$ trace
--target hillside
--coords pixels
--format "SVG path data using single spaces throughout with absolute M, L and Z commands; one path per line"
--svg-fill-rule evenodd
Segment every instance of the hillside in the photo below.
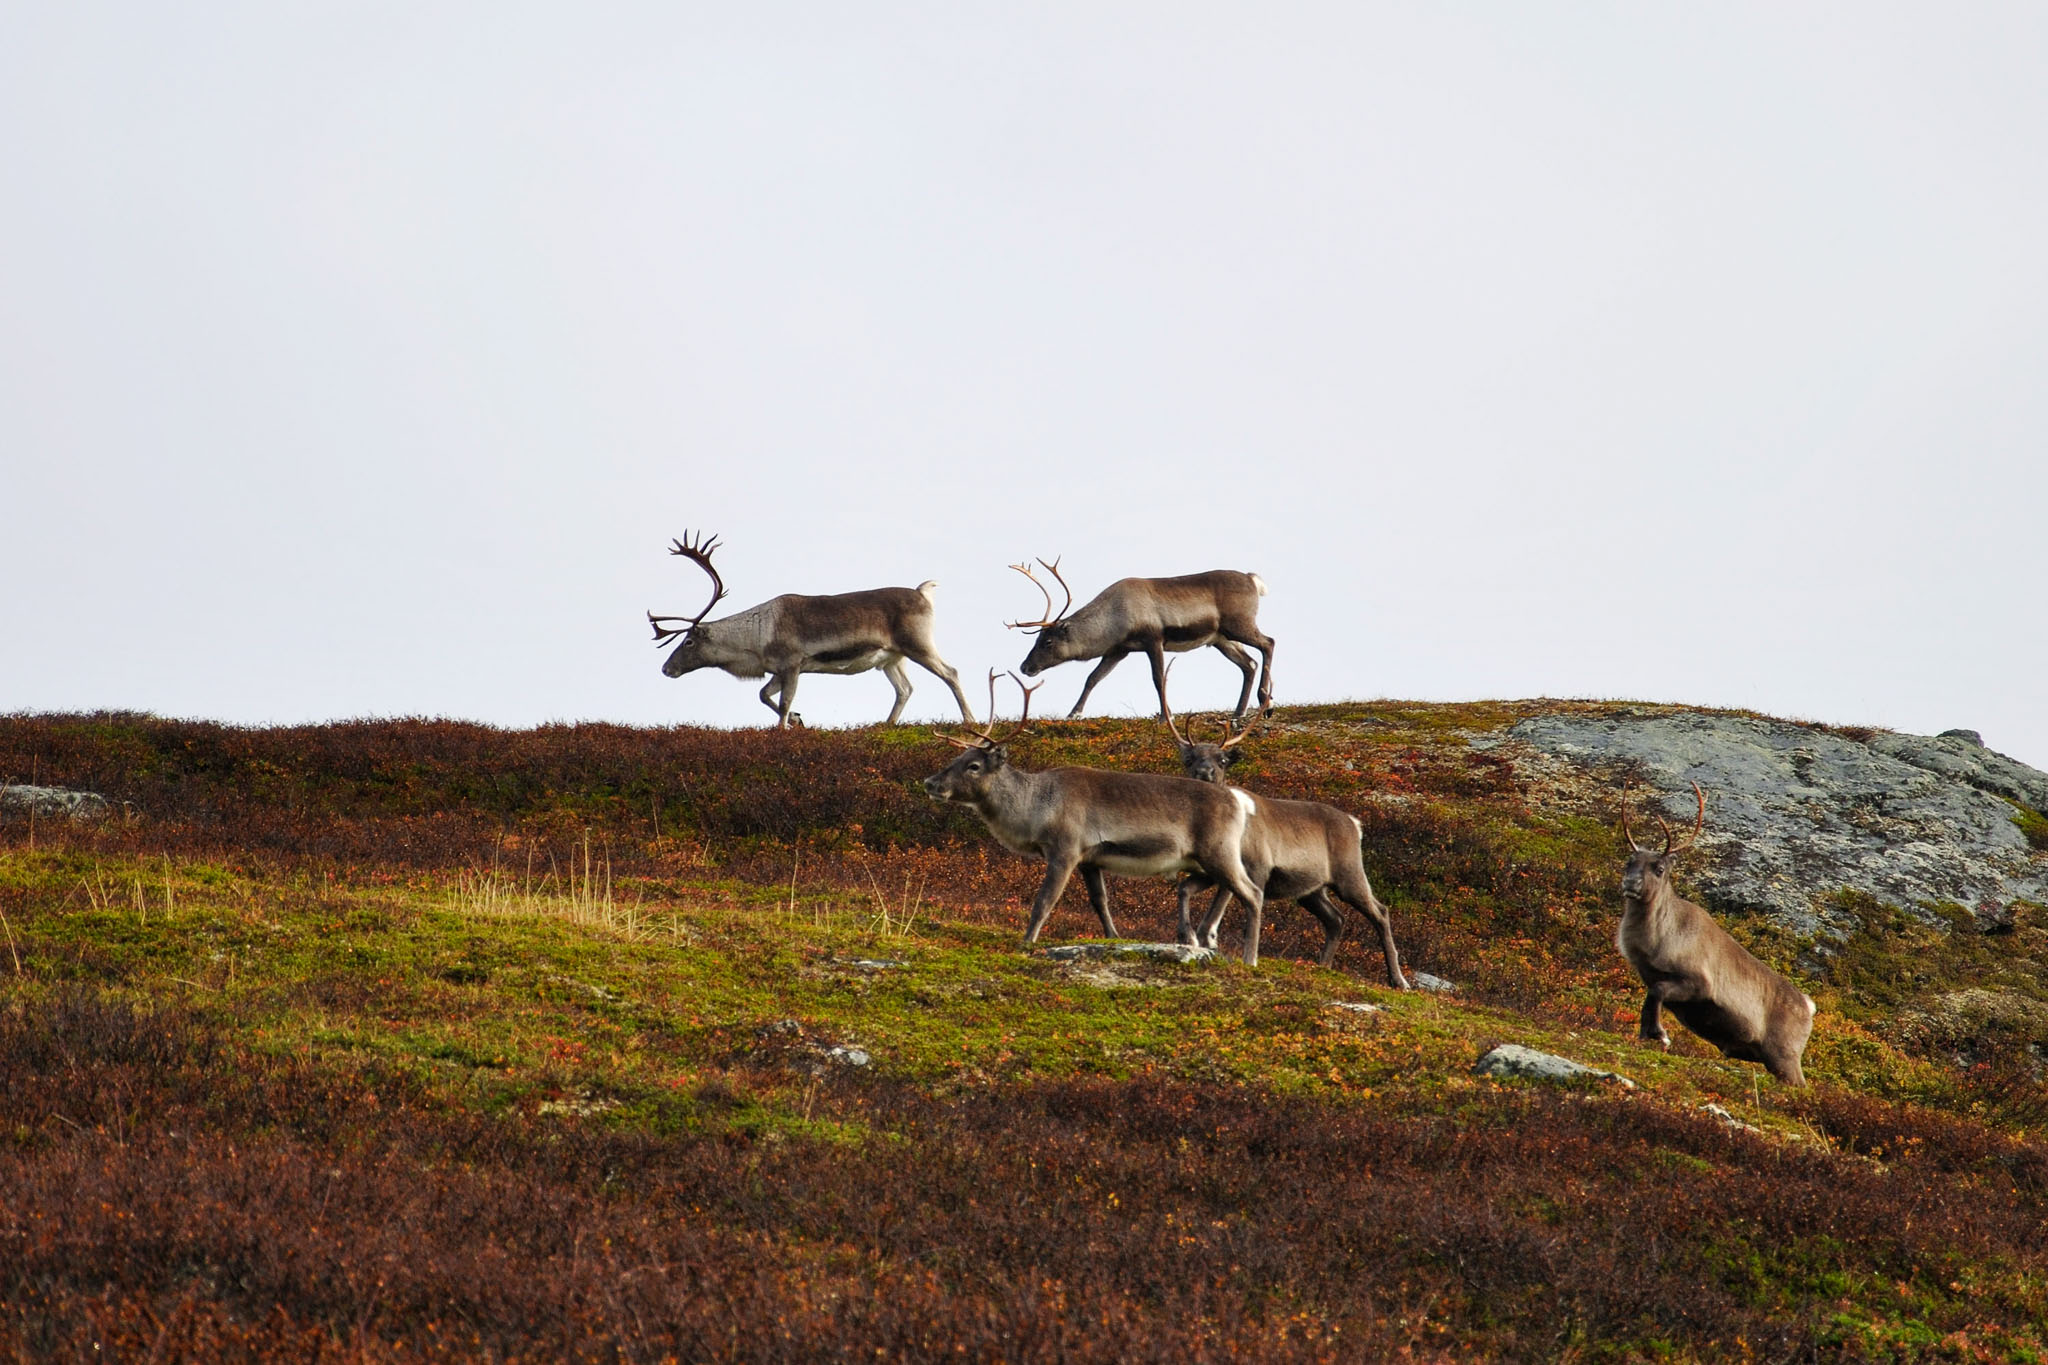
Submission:
M 0 802 L 0 1185 L 0 1341 L 16 1358 L 1349 1360 L 1401 1350 L 1423 1358 L 2037 1358 L 2048 1349 L 2048 779 L 1958 736 L 1924 739 L 1672 707 L 1551 702 L 1281 708 L 1236 771 L 1251 790 L 1330 801 L 1355 813 L 1408 967 L 1454 983 L 1452 993 L 1384 989 L 1377 946 L 1355 923 L 1331 970 L 1312 965 L 1322 931 L 1297 907 L 1272 906 L 1260 967 L 1025 952 L 1016 938 L 1040 873 L 917 785 L 953 752 L 924 727 L 781 733 L 573 726 L 514 732 L 433 720 L 251 730 L 123 715 L 0 717 L 0 781 L 101 793 L 104 814 Z M 1680 882 L 1821 1004 L 1803 1090 L 1788 1090 L 1677 1029 L 1668 1055 L 1635 1042 L 1636 982 L 1613 948 L 1622 782 L 1678 817 L 1696 779 L 1710 790 L 1706 835 Z M 1017 762 L 1168 770 L 1173 749 L 1151 721 L 1047 722 L 1012 745 Z M 1631 1077 L 1563 1087 L 1475 1076 L 1474 1058 L 1513 1041 Z M 1170 939 L 1173 895 L 1165 883 L 1111 883 L 1126 934 Z M 1096 927 L 1076 884 L 1049 925 L 1049 945 L 1086 939 Z

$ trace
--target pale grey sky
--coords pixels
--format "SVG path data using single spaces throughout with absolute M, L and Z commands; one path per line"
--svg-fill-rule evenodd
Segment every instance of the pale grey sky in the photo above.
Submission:
M 1633 696 L 1928 731 L 1970 725 L 1995 748 L 2048 767 L 2048 468 L 2048 6 L 1829 5 L 46 5 L 0 2 L 0 493 L 9 581 L 0 592 L 0 710 L 126 707 L 252 722 L 426 712 L 519 725 L 556 718 L 763 723 L 754 685 L 713 673 L 663 680 L 641 613 L 695 610 L 702 582 L 662 551 L 686 527 L 718 530 L 735 608 L 781 593 L 941 581 L 939 643 L 967 676 L 1018 663 L 1029 643 L 999 625 L 1037 602 L 1005 562 L 1059 553 L 1083 597 L 1117 577 L 1237 566 L 1265 576 L 1279 698 Z M 805 679 L 798 706 L 814 724 L 879 719 L 890 689 L 873 676 Z M 1210 652 L 1175 671 L 1183 707 L 1233 700 L 1236 672 Z M 1146 670 L 1133 662 L 1096 694 L 1095 711 L 1146 711 Z M 949 714 L 945 690 L 914 669 L 913 717 Z M 1040 708 L 1065 711 L 1086 670 L 1053 671 Z

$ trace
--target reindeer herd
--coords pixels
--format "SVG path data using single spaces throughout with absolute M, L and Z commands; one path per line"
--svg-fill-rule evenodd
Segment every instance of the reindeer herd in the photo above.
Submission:
M 1231 900 L 1246 908 L 1243 961 L 1256 966 L 1265 902 L 1274 898 L 1301 903 L 1326 930 L 1319 962 L 1329 964 L 1345 932 L 1340 900 L 1377 930 L 1389 986 L 1407 989 L 1389 917 L 1364 871 L 1359 820 L 1328 804 L 1255 795 L 1227 781 L 1238 748 L 1272 707 L 1273 642 L 1255 619 L 1267 586 L 1257 574 L 1224 570 L 1168 578 L 1124 578 L 1077 610 L 1057 561 L 1037 561 L 1066 594 L 1060 610 L 1030 564 L 1011 565 L 1045 596 L 1042 618 L 1005 623 L 1036 637 L 1019 669 L 1028 677 L 1070 660 L 1097 660 L 1069 714 L 1078 717 L 1095 687 L 1127 656 L 1142 652 L 1149 662 L 1163 720 L 1178 747 L 1183 776 L 1066 767 L 1033 773 L 1011 763 L 1005 741 L 1024 731 L 1036 686 L 1023 688 L 1022 715 L 1010 732 L 996 737 L 996 670 L 990 670 L 989 721 L 978 724 L 957 675 L 933 645 L 935 583 L 817 596 L 786 594 L 723 618 L 705 619 L 727 592 L 713 561 L 717 538 L 685 535 L 669 548 L 709 577 L 712 595 L 694 617 L 647 615 L 658 644 L 676 641 L 662 668 L 670 678 L 707 668 L 766 681 L 759 695 L 783 728 L 802 722 L 792 708 L 801 674 L 883 671 L 897 694 L 886 723 L 897 723 L 913 690 L 903 664 L 912 661 L 947 684 L 971 733 L 948 741 L 962 752 L 923 783 L 930 797 L 972 809 L 1004 847 L 1045 861 L 1045 875 L 1026 922 L 1025 943 L 1035 942 L 1077 870 L 1106 936 L 1117 937 L 1106 877 L 1178 877 L 1178 935 L 1181 943 L 1212 948 Z M 1660 1015 L 1665 1008 L 1726 1056 L 1762 1063 L 1779 1081 L 1803 1084 L 1800 1062 L 1815 1013 L 1814 1001 L 1739 945 L 1706 911 L 1671 889 L 1671 867 L 1704 828 L 1705 793 L 1695 784 L 1699 813 L 1691 837 L 1679 844 L 1667 822 L 1661 851 L 1636 844 L 1624 810 L 1621 830 L 1629 845 L 1617 946 L 1645 985 L 1639 1037 L 1669 1048 Z M 1168 704 L 1168 655 L 1208 647 L 1221 651 L 1244 675 L 1237 707 L 1215 742 L 1196 743 L 1183 736 Z M 1190 909 L 1203 891 L 1215 893 L 1198 923 Z M 1244 723 L 1256 687 L 1258 717 Z

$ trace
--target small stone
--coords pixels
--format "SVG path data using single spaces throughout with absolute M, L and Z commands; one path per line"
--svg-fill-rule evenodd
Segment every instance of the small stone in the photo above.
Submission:
M 1717 1104 L 1710 1102 L 1704 1102 L 1698 1108 L 1720 1121 L 1723 1125 L 1732 1129 L 1753 1133 L 1761 1133 L 1761 1129 L 1737 1118 L 1729 1111 Z
M 1363 1014 L 1383 1012 L 1381 1007 L 1375 1004 L 1362 1002 L 1330 1002 L 1331 1008 Z
M 758 1031 L 758 1035 L 763 1037 L 776 1036 L 801 1036 L 802 1026 L 797 1020 L 785 1018 L 765 1026 Z
M 1630 1090 L 1637 1086 L 1634 1081 L 1617 1073 L 1598 1069 L 1558 1056 L 1515 1044 L 1504 1044 L 1491 1049 L 1478 1059 L 1474 1068 L 1479 1074 L 1558 1082 L 1585 1080 L 1613 1081 Z
M 1416 988 L 1423 990 L 1442 993 L 1453 993 L 1458 989 L 1454 984 L 1442 978 L 1426 972 L 1412 971 L 1406 973 L 1410 984 Z
M 1938 738 L 1952 738 L 1961 739 L 1979 747 L 1983 747 L 1983 740 L 1981 734 L 1975 730 L 1958 728 L 1940 732 Z
M 820 1055 L 827 1061 L 855 1068 L 863 1068 L 870 1065 L 871 1059 L 869 1052 L 859 1048 L 842 1045 L 836 1045 L 822 1050 Z
M 846 960 L 843 965 L 864 970 L 880 970 L 899 969 L 907 967 L 907 962 L 893 959 L 863 959 Z
M 2011 906 L 1997 900 L 1988 898 L 1978 902 L 1971 910 L 1972 919 L 1978 934 L 1993 936 L 2013 933 L 2016 927 L 2014 911 Z

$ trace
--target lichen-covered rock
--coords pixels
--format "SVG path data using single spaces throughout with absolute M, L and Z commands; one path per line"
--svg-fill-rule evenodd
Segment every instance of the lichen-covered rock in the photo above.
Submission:
M 1093 942 L 1055 946 L 1045 949 L 1043 954 L 1053 961 L 1073 962 L 1085 959 L 1101 959 L 1119 956 L 1148 958 L 1156 960 L 1182 963 L 1205 962 L 1216 955 L 1212 949 L 1176 943 L 1106 943 Z
M 2048 802 L 2048 776 L 1958 735 L 1931 737 L 1827 729 L 1749 716 L 1660 709 L 1602 714 L 1562 713 L 1527 718 L 1500 735 L 1476 737 L 1475 744 L 1506 756 L 1578 812 L 1613 817 L 1625 773 L 1638 776 L 1639 824 L 1651 824 L 1657 801 L 1667 818 L 1691 824 L 1695 780 L 1709 792 L 1706 830 L 1686 870 L 1713 908 L 1759 910 L 1799 935 L 1845 936 L 1857 925 L 1853 916 L 1829 903 L 1842 890 L 1858 892 L 1944 927 L 1949 919 L 1928 908 L 1931 903 L 2048 902 L 2048 856 L 2034 849 L 2015 820 L 2015 802 L 2037 809 Z M 1559 768 L 1576 769 L 1576 784 L 1562 780 Z
M 68 818 L 75 821 L 87 821 L 103 818 L 111 809 L 106 798 L 96 793 L 54 787 L 20 784 L 0 786 L 0 816 L 51 818 Z
M 1617 1073 L 1596 1068 L 1562 1057 L 1515 1044 L 1502 1044 L 1479 1056 L 1474 1068 L 1477 1073 L 1499 1077 L 1530 1079 L 1553 1082 L 1574 1082 L 1584 1080 L 1612 1081 L 1625 1088 L 1635 1089 L 1635 1081 Z
M 1406 974 L 1410 985 L 1417 989 L 1440 993 L 1455 993 L 1457 988 L 1452 982 L 1430 973 L 1410 970 Z

